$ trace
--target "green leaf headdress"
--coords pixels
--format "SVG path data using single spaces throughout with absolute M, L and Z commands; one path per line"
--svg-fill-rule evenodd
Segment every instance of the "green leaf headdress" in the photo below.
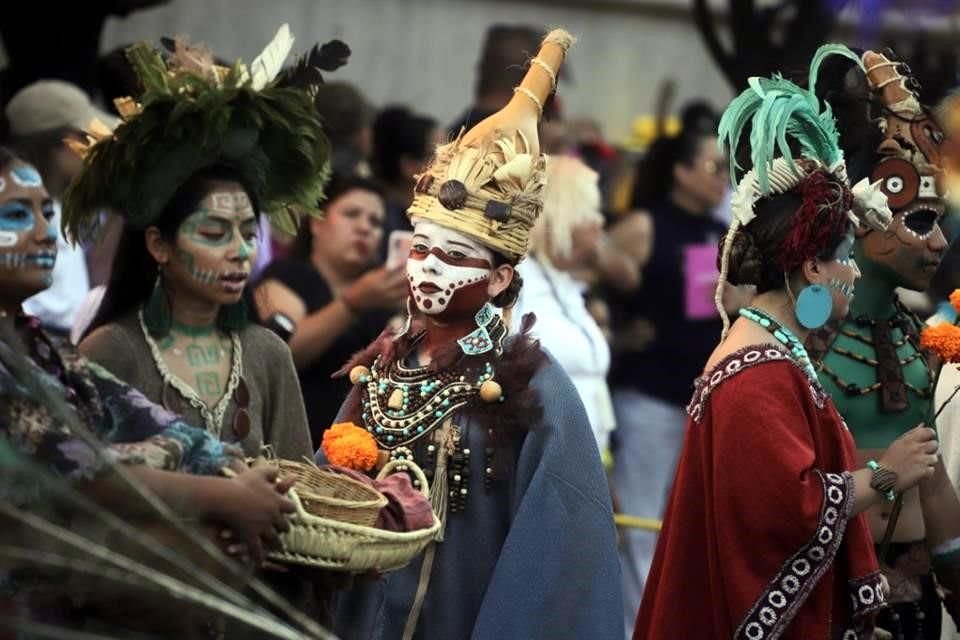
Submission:
M 189 47 L 181 40 L 165 40 L 167 58 L 145 42 L 132 46 L 125 52 L 144 89 L 138 101 L 126 97 L 115 102 L 125 121 L 111 134 L 93 125 L 86 144 L 73 145 L 85 158 L 82 172 L 70 187 L 64 198 L 64 230 L 76 240 L 94 235 L 101 210 L 108 209 L 122 216 L 133 228 L 144 228 L 154 223 L 171 197 L 196 172 L 214 165 L 225 165 L 236 171 L 260 200 L 260 205 L 276 228 L 295 234 L 302 213 L 316 213 L 329 172 L 330 146 L 313 103 L 317 83 L 323 82 L 319 71 L 331 71 L 344 64 L 350 50 L 339 40 L 312 49 L 291 68 L 281 69 L 294 43 L 286 24 L 282 26 L 273 40 L 248 67 L 238 61 L 230 68 L 215 65 L 210 51 L 202 47 Z
M 736 185 L 732 201 L 733 220 L 725 239 L 721 261 L 721 275 L 715 299 L 724 323 L 724 336 L 730 325 L 721 301 L 723 286 L 728 274 L 729 253 L 739 227 L 747 225 L 755 218 L 754 204 L 763 196 L 786 193 L 799 186 L 803 180 L 816 171 L 826 171 L 847 188 L 849 183 L 836 125 L 830 106 L 815 95 L 817 77 L 823 61 L 830 56 L 839 55 L 855 61 L 862 68 L 861 58 L 844 45 L 828 44 L 817 49 L 810 66 L 807 89 L 802 88 L 778 74 L 768 78 L 750 78 L 749 87 L 732 101 L 722 116 L 718 131 L 721 148 L 727 147 L 731 160 L 731 178 L 735 181 L 736 169 L 744 170 L 736 161 L 736 154 L 745 130 L 750 127 L 749 141 L 751 166 Z M 879 185 L 864 180 L 853 187 L 853 220 L 880 229 L 885 229 L 892 217 L 884 195 L 879 190 Z

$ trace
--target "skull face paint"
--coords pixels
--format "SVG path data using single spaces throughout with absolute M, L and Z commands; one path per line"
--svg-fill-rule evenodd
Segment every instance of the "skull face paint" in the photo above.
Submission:
M 165 278 L 169 278 L 176 289 L 189 291 L 193 295 L 217 304 L 233 304 L 240 300 L 257 254 L 258 223 L 250 198 L 238 183 L 218 182 L 201 201 L 197 209 L 178 228 L 173 255 L 164 272 Z
M 940 223 L 945 211 L 942 163 L 942 148 L 945 137 L 941 129 L 920 104 L 912 88 L 915 84 L 905 66 L 883 54 L 867 51 L 863 56 L 868 82 L 885 107 L 879 120 L 884 136 L 876 151 L 879 157 L 870 177 L 871 182 L 878 182 L 895 216 L 886 232 L 872 232 L 863 239 L 863 258 L 881 266 L 890 275 L 893 285 L 921 291 L 928 287 L 947 245 Z
M 861 275 L 855 258 L 855 238 L 851 229 L 842 239 L 833 255 L 833 261 L 823 264 L 823 271 L 826 278 L 824 283 L 831 292 L 834 310 L 832 316 L 835 320 L 845 317 L 849 309 L 849 305 L 854 296 L 855 284 Z
M 451 320 L 474 315 L 489 299 L 488 286 L 493 266 L 493 255 L 490 250 L 465 235 L 428 221 L 417 221 L 407 264 L 407 272 L 410 294 L 419 310 L 426 315 L 442 320 Z
M 19 161 L 13 161 L 0 174 L 0 292 L 17 303 L 50 286 L 57 253 L 56 242 L 58 235 L 56 227 L 52 222 L 55 212 L 54 204 L 44 188 L 36 170 L 31 166 Z

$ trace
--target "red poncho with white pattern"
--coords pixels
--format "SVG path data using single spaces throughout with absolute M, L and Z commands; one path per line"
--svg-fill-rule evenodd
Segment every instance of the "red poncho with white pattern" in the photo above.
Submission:
M 863 514 L 849 519 L 854 500 L 852 472 L 856 468 L 855 443 L 828 396 L 810 380 L 782 348 L 760 345 L 733 353 L 698 379 L 688 414 L 684 446 L 634 632 L 634 640 L 736 638 L 763 640 L 778 638 L 817 640 L 866 638 L 871 615 L 883 602 L 873 544 Z

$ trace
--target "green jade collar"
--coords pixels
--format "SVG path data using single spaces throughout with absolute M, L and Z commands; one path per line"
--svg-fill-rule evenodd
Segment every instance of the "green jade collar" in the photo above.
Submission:
M 739 315 L 755 323 L 767 331 L 786 348 L 797 363 L 812 382 L 819 383 L 819 378 L 805 347 L 793 332 L 769 314 L 755 307 L 740 308 Z

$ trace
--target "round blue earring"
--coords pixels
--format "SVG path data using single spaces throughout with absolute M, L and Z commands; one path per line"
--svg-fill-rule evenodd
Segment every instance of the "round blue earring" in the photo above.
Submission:
M 797 297 L 795 314 L 800 324 L 807 329 L 816 329 L 822 327 L 828 320 L 832 311 L 833 303 L 832 297 L 828 288 L 818 284 L 812 284 L 805 287 Z

